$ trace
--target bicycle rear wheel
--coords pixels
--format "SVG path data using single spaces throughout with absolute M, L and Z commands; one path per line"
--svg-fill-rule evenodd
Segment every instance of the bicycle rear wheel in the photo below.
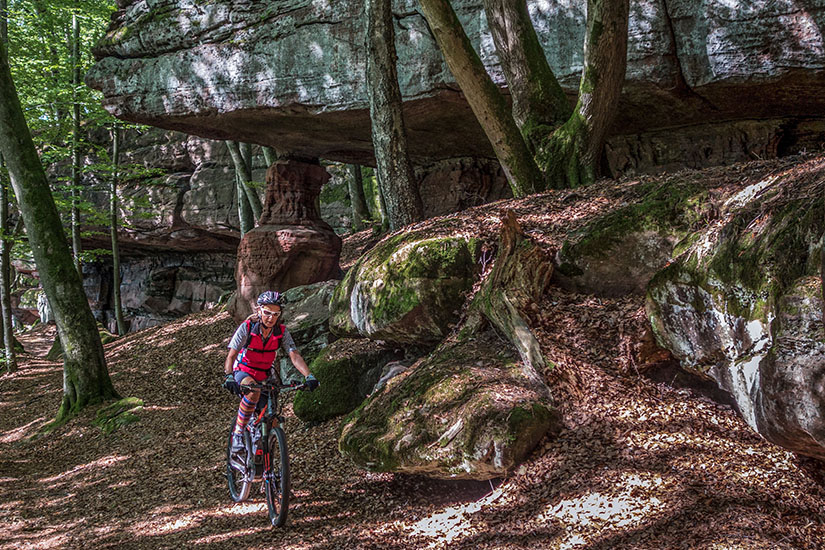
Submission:
M 265 466 L 264 475 L 265 491 L 270 520 L 273 526 L 279 527 L 284 525 L 286 521 L 290 491 L 289 467 L 285 433 L 279 425 L 272 429 L 269 441 L 269 456 L 265 458 Z
M 226 477 L 231 498 L 235 502 L 242 502 L 248 498 L 252 484 L 252 480 L 248 465 L 249 461 L 248 452 L 242 454 L 236 458 L 232 456 L 231 445 L 232 447 L 232 435 L 234 431 L 235 423 L 234 418 L 230 428 L 227 441 L 226 460 Z M 245 446 L 247 450 L 251 448 L 251 442 L 246 429 L 243 434 Z

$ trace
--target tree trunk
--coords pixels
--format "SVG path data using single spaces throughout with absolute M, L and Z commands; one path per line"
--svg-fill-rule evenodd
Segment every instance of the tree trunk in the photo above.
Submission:
M 2 316 L 0 321 L 3 331 L 3 344 L 5 352 L 6 370 L 14 373 L 17 369 L 13 330 L 11 296 L 11 269 L 10 250 L 12 246 L 12 237 L 9 230 L 8 219 L 8 203 L 9 199 L 7 183 L 4 177 L 0 184 L 0 240 L 0 279 L 0 312 Z M 0 152 L 0 173 L 5 166 L 4 157 Z M 0 4 L 0 10 L 5 7 Z
M 484 0 L 485 12 L 501 65 L 511 95 L 513 116 L 526 140 L 534 149 L 538 141 L 560 126 L 570 117 L 572 110 L 568 99 L 550 67 L 529 16 L 526 0 Z
M 3 328 L 3 342 L 5 353 L 6 368 L 8 372 L 15 372 L 17 368 L 13 331 L 11 304 L 11 270 L 10 251 L 12 244 L 8 223 L 8 208 L 9 204 L 8 185 L 4 177 L 0 183 L 0 239 L 0 289 L 0 310 L 2 317 L 0 324 Z M 0 43 L 7 45 L 8 41 L 7 24 L 7 0 L 0 0 Z M 0 152 L 0 174 L 2 174 L 5 164 L 2 152 Z
M 121 282 L 120 275 L 120 259 L 119 254 L 118 231 L 119 224 L 118 219 L 118 198 L 117 194 L 119 173 L 119 162 L 120 130 L 117 124 L 115 125 L 112 132 L 112 137 L 113 147 L 112 154 L 113 170 L 110 194 L 110 217 L 112 256 L 113 270 L 113 294 L 115 315 L 118 334 L 122 336 L 126 333 L 126 328 L 122 310 L 120 286 Z
M 394 27 L 390 0 L 366 0 L 365 9 L 367 16 L 367 84 L 370 107 L 372 138 L 376 160 L 378 179 L 386 203 L 389 226 L 393 231 L 423 218 L 423 209 L 407 147 L 407 139 L 402 110 L 402 100 L 397 78 L 397 59 L 394 41 Z
M 515 121 L 508 105 L 497 86 L 488 75 L 478 55 L 473 48 L 448 0 L 421 0 L 420 4 L 424 15 L 452 73 L 491 144 L 511 187 L 514 196 L 519 197 L 544 189 L 543 177 Z
M 350 166 L 349 193 L 351 201 L 353 221 L 353 229 L 358 232 L 365 227 L 365 221 L 370 219 L 370 216 L 363 187 L 363 182 L 362 173 L 360 165 L 354 164 Z
M 239 226 L 241 237 L 254 228 L 254 223 L 253 212 L 248 200 L 242 181 L 242 176 L 236 172 L 235 176 L 236 184 L 236 193 L 238 202 Z
M 266 163 L 268 168 L 278 160 L 278 155 L 275 150 L 270 147 L 263 146 L 262 149 L 264 157 Z
M 108 373 L 100 337 L 80 278 L 66 244 L 66 237 L 43 169 L 39 159 L 15 89 L 6 55 L 5 45 L 0 44 L 0 120 L 0 151 L 5 155 L 11 181 L 28 234 L 29 241 L 42 284 L 54 313 L 64 354 L 64 395 L 57 417 L 57 421 L 65 420 L 87 405 L 117 396 Z
M 240 179 L 242 188 L 254 215 L 253 226 L 260 218 L 262 211 L 262 204 L 260 198 L 257 193 L 250 184 L 252 177 L 251 171 L 241 152 L 238 143 L 227 139 L 226 144 L 230 152 L 237 175 Z
M 77 91 L 80 81 L 79 36 L 80 29 L 77 14 L 73 14 L 72 19 L 71 53 L 73 98 L 72 115 L 73 132 L 72 143 L 72 176 L 71 199 L 71 224 L 72 246 L 75 266 L 82 280 L 82 268 L 81 257 L 82 249 L 80 229 L 80 217 L 79 210 L 81 175 L 80 132 L 80 105 L 77 95 Z
M 578 102 L 569 120 L 552 135 L 546 148 L 540 155 L 546 167 L 551 186 L 558 188 L 575 187 L 593 183 L 599 174 L 600 162 L 606 133 L 615 116 L 618 100 L 624 81 L 626 65 L 629 1 L 625 0 L 588 0 L 587 23 L 584 64 L 580 85 Z

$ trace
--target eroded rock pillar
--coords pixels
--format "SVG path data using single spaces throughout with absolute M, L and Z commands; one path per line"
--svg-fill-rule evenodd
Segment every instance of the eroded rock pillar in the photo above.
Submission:
M 239 322 L 251 313 L 256 298 L 260 292 L 270 289 L 282 292 L 290 288 L 335 278 L 340 274 L 339 260 L 342 241 L 319 215 L 318 200 L 321 188 L 330 176 L 322 166 L 293 160 L 275 162 L 267 171 L 265 202 L 259 226 L 245 234 L 238 248 L 238 257 L 235 275 L 237 290 L 229 308 L 230 314 Z

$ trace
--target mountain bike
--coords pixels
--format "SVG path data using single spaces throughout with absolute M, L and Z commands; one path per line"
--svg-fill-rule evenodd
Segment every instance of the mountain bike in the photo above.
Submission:
M 241 391 L 245 394 L 255 390 L 262 391 L 259 401 L 267 404 L 261 409 L 256 409 L 254 416 L 246 427 L 243 436 L 245 451 L 245 459 L 238 460 L 232 456 L 231 445 L 236 419 L 232 422 L 227 443 L 226 474 L 230 495 L 234 502 L 244 502 L 249 496 L 253 483 L 262 482 L 261 490 L 265 493 L 270 522 L 273 526 L 281 527 L 286 521 L 290 492 L 289 464 L 285 434 L 281 426 L 284 421 L 282 414 L 283 404 L 278 398 L 281 392 L 306 389 L 305 384 L 295 385 L 285 385 L 274 381 L 241 385 Z

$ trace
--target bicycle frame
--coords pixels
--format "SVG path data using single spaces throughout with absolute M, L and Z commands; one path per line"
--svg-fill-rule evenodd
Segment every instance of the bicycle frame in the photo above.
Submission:
M 269 443 L 270 432 L 273 428 L 282 424 L 284 420 L 281 414 L 283 403 L 278 398 L 281 392 L 304 389 L 306 384 L 297 385 L 272 383 L 258 383 L 254 384 L 244 384 L 241 389 L 245 393 L 257 389 L 261 390 L 261 397 L 266 394 L 267 403 L 261 411 L 255 414 L 254 420 L 248 423 L 246 427 L 249 431 L 253 442 L 256 429 L 261 431 L 260 443 L 258 449 L 262 451 L 263 469 L 258 476 L 254 461 L 249 466 L 253 466 L 248 473 L 251 482 L 262 481 L 268 475 L 272 474 L 272 464 Z M 278 424 L 273 424 L 274 420 Z
M 296 386 L 285 386 L 279 385 L 278 392 L 273 388 L 261 388 L 263 393 L 267 393 L 267 403 L 264 407 L 247 426 L 253 442 L 256 428 L 261 431 L 259 448 L 257 449 L 262 451 L 263 468 L 260 477 L 257 471 L 251 472 L 252 481 L 261 481 L 263 476 L 268 475 L 272 469 L 269 443 L 270 431 L 274 426 L 273 421 L 279 425 L 284 422 L 281 413 L 283 405 L 278 398 L 280 391 L 287 389 L 292 389 Z

